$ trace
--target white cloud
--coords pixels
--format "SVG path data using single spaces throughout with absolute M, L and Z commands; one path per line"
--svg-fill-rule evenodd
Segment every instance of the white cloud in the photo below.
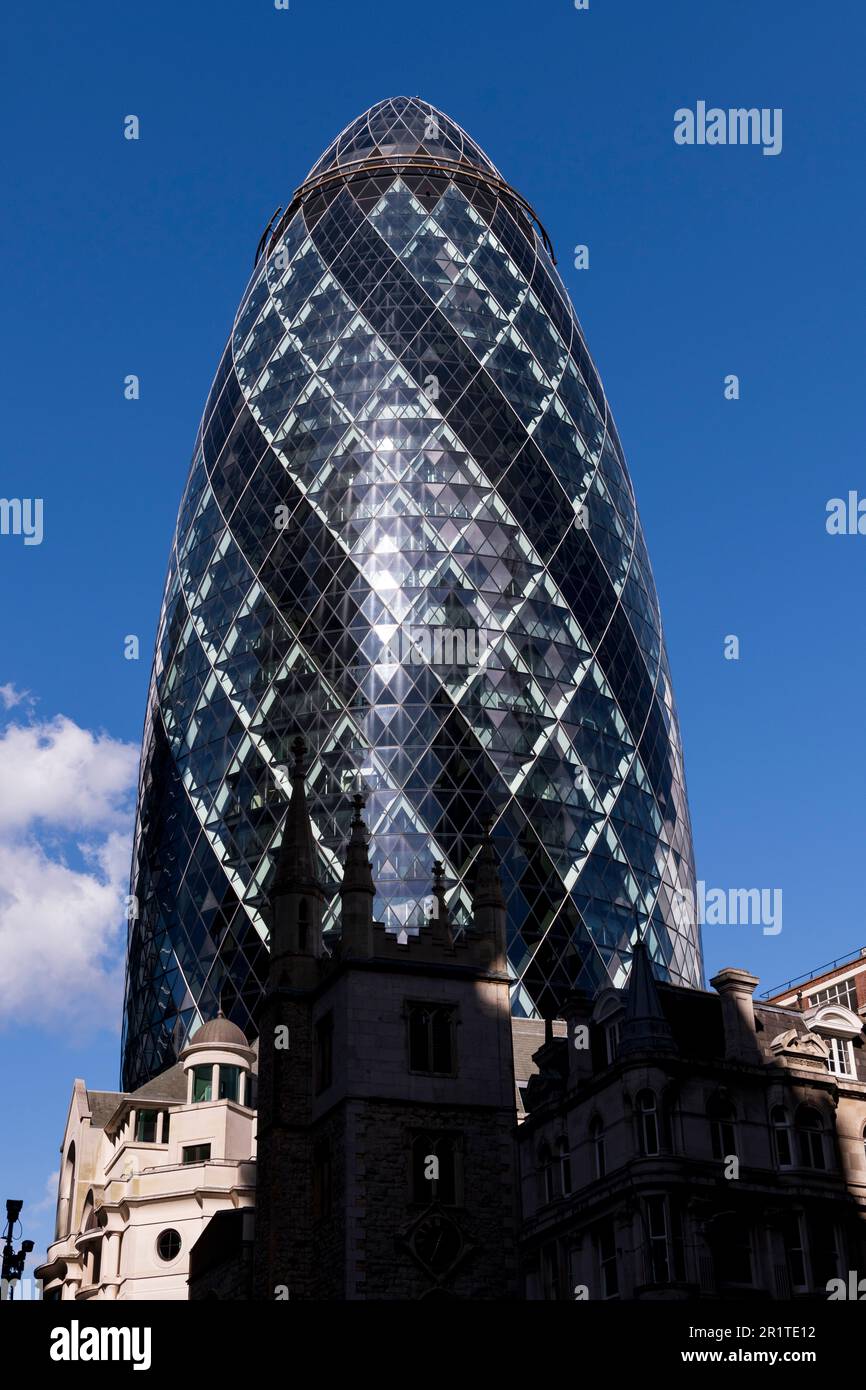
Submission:
M 31 1215 L 48 1211 L 53 1211 L 57 1201 L 58 1187 L 60 1174 L 59 1169 L 50 1173 L 45 1183 L 43 1196 L 36 1202 L 30 1204 L 28 1210 Z
M 126 930 L 122 901 L 128 891 L 133 793 L 139 752 L 135 746 L 83 729 L 62 715 L 48 721 L 9 725 L 0 736 L 0 981 L 0 1025 L 18 1021 L 81 1034 L 95 1027 L 118 1027 Z
M 67 829 L 80 830 L 113 824 L 135 778 L 138 750 L 132 745 L 83 729 L 61 714 L 50 721 L 10 725 L 0 737 L 0 835 L 26 828 L 38 821 Z
M 33 700 L 28 691 L 19 691 L 12 681 L 0 686 L 0 702 L 6 710 L 23 703 L 32 704 Z

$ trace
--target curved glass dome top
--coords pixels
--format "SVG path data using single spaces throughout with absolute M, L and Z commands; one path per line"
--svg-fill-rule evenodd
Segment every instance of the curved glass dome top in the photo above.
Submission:
M 396 97 L 379 102 L 348 124 L 311 169 L 308 180 L 333 168 L 342 168 L 376 156 L 390 157 L 399 156 L 428 155 L 435 159 L 465 161 L 498 176 L 498 171 L 480 147 L 447 115 L 419 98 Z
M 132 1088 L 174 1060 L 191 1029 L 222 1010 L 252 1036 L 267 968 L 268 889 L 287 804 L 291 740 L 302 734 L 310 750 L 307 789 L 324 882 L 336 892 L 356 784 L 365 783 L 378 918 L 412 931 L 424 910 L 435 858 L 444 863 L 453 922 L 466 923 L 483 823 L 492 817 L 509 916 L 514 1011 L 548 1013 L 570 988 L 624 983 L 637 934 L 645 938 L 659 974 L 680 983 L 701 984 L 692 848 L 680 739 L 655 587 L 620 441 L 569 297 L 525 205 L 457 125 L 416 98 L 382 102 L 345 129 L 266 235 L 208 397 L 177 522 L 161 615 L 144 734 L 132 882 L 140 914 L 129 930 L 123 1084 Z

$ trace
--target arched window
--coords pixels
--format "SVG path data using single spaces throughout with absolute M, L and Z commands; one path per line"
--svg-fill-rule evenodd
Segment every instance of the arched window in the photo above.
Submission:
M 636 1098 L 640 1151 L 643 1156 L 651 1156 L 656 1155 L 660 1152 L 657 1104 L 655 1095 L 650 1089 L 640 1091 Z
M 793 1162 L 793 1151 L 791 1139 L 791 1124 L 789 1114 L 783 1106 L 777 1106 L 772 1109 L 771 1116 L 774 1135 L 776 1158 L 779 1167 L 790 1167 Z
M 811 1107 L 801 1106 L 797 1113 L 798 1158 L 801 1166 L 821 1170 L 826 1169 L 826 1162 L 822 1119 L 818 1111 Z
M 606 1174 L 606 1159 L 605 1134 L 603 1122 L 600 1116 L 594 1116 L 590 1126 L 590 1139 L 593 1146 L 595 1175 L 598 1178 L 603 1178 Z
M 56 1224 L 55 1237 L 60 1238 L 70 1233 L 72 1223 L 74 1202 L 74 1180 L 76 1156 L 76 1150 L 74 1140 L 68 1148 L 62 1171 L 59 1193 Z
M 92 1190 L 87 1193 L 82 1211 L 81 1227 L 81 1231 L 85 1232 L 95 1224 L 95 1204 Z
M 714 1159 L 721 1160 L 736 1154 L 735 1109 L 726 1097 L 717 1094 L 711 1097 L 707 1105 L 707 1114 L 710 1124 L 712 1151 Z
M 89 1285 L 98 1283 L 100 1278 L 101 1254 L 101 1241 L 96 1240 L 86 1246 L 84 1254 L 84 1282 Z M 91 1189 L 87 1194 L 82 1211 L 81 1232 L 85 1234 L 98 1231 L 98 1222 L 93 1193 Z
M 306 899 L 302 899 L 298 908 L 298 944 L 300 953 L 305 953 L 307 949 L 309 917 L 309 911 Z
M 571 1161 L 569 1144 L 567 1135 L 562 1134 L 558 1137 L 556 1145 L 559 1168 L 560 1188 L 563 1195 L 569 1194 L 572 1189 Z

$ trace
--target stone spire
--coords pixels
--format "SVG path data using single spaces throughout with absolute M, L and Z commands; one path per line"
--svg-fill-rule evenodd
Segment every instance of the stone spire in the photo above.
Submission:
M 476 871 L 472 904 L 473 923 L 477 934 L 488 938 L 492 953 L 489 963 L 490 970 L 501 971 L 506 970 L 507 920 L 506 904 L 500 880 L 498 859 L 491 839 L 492 825 L 489 821 L 485 826 L 484 835 L 476 862 Z
M 367 957 L 373 955 L 373 904 L 376 891 L 368 851 L 367 831 L 362 815 L 366 799 L 359 793 L 353 797 L 354 815 L 351 824 L 351 832 L 346 852 L 342 883 L 340 888 L 341 906 L 341 953 Z
M 664 1015 L 648 949 L 645 940 L 640 938 L 633 949 L 631 970 L 626 990 L 625 1013 L 619 1034 L 618 1055 L 647 1051 L 664 1052 L 677 1051 L 670 1027 Z
M 302 738 L 296 736 L 292 745 L 294 760 L 291 778 L 292 790 L 270 895 L 272 913 L 271 962 L 287 956 L 321 957 L 322 951 L 321 927 L 325 893 L 318 874 L 316 850 L 305 792 L 306 745 Z
M 292 742 L 293 764 L 291 776 L 291 794 L 271 891 L 272 897 L 278 892 L 314 885 L 320 889 L 316 851 L 305 791 L 306 745 L 302 737 L 296 737 Z
M 454 940 L 445 891 L 444 867 L 441 861 L 437 860 L 433 862 L 433 884 L 432 889 L 433 909 L 431 925 L 433 941 L 449 948 L 453 948 Z

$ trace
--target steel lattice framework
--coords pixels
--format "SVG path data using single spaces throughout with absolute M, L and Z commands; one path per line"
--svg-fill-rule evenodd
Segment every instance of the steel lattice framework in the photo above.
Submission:
M 424 102 L 404 97 L 380 103 L 346 128 L 267 227 L 203 416 L 171 553 L 145 724 L 132 881 L 139 914 L 129 929 L 123 1084 L 134 1087 L 172 1061 L 194 1025 L 222 1008 L 252 1034 L 267 962 L 267 888 L 282 830 L 291 739 L 301 732 L 312 749 L 308 791 L 324 880 L 336 889 L 355 782 L 366 783 L 379 918 L 410 931 L 424 908 L 434 858 L 445 864 L 454 921 L 466 920 L 472 865 L 485 819 L 493 817 L 508 905 L 515 1012 L 549 1011 L 569 987 L 623 983 L 639 931 L 662 975 L 688 985 L 701 984 L 700 946 L 693 920 L 694 869 L 680 740 L 657 598 L 627 468 L 600 380 L 536 216 L 462 129 Z

